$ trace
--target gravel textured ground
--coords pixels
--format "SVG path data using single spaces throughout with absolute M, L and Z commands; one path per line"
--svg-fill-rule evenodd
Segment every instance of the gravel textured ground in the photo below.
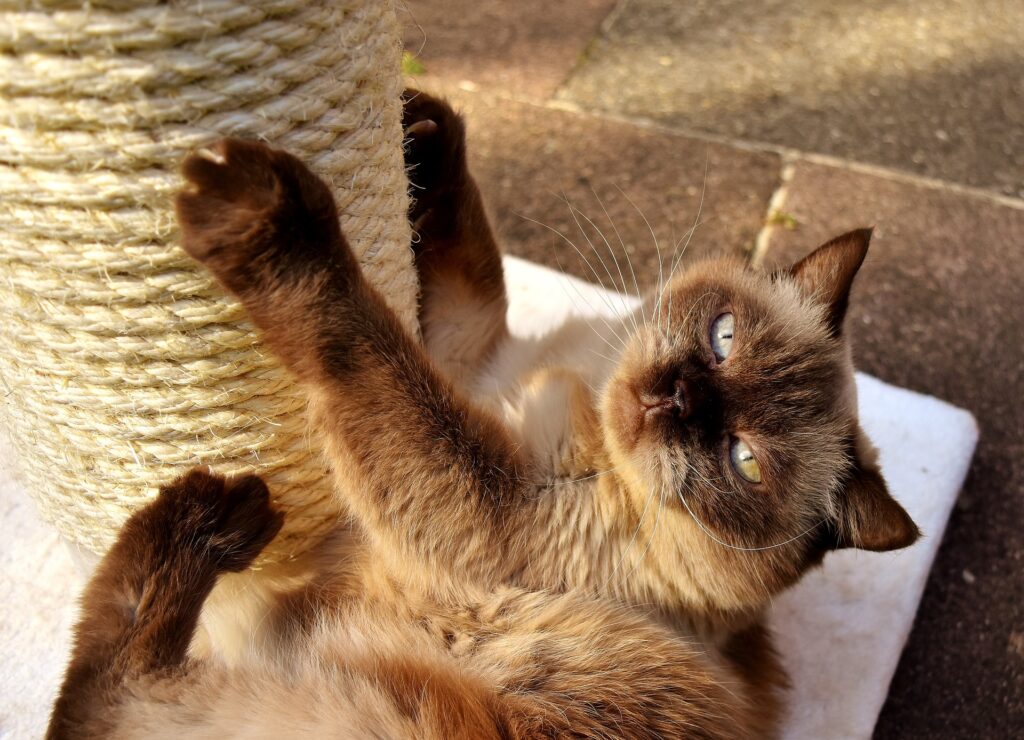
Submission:
M 897 167 L 929 176 L 988 188 L 1024 197 L 1024 2 L 1016 0 L 902 0 L 895 2 L 751 0 L 630 0 L 606 33 L 589 46 L 585 60 L 558 96 L 586 107 L 648 117 L 665 123 Z

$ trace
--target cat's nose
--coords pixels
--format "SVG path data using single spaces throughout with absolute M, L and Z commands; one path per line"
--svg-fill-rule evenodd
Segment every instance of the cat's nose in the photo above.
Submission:
M 678 418 L 683 419 L 688 417 L 692 414 L 694 409 L 693 396 L 690 385 L 684 378 L 680 377 L 675 380 L 673 387 L 673 393 L 671 399 L 674 406 L 674 411 Z
M 680 420 L 684 420 L 691 415 L 694 409 L 693 398 L 689 384 L 683 377 L 679 377 L 664 387 L 652 393 L 644 394 L 640 400 L 647 414 L 655 413 L 660 414 L 671 414 Z

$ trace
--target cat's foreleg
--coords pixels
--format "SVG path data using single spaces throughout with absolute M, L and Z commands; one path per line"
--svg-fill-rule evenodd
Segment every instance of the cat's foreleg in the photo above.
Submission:
M 470 381 L 507 334 L 507 301 L 501 257 L 477 184 L 468 169 L 464 123 L 447 102 L 422 92 L 409 89 L 403 94 L 406 140 L 405 161 L 412 186 L 409 218 L 414 232 L 412 243 L 421 290 L 419 317 L 424 343 L 430 356 L 449 377 L 458 384 Z
M 531 500 L 521 494 L 525 465 L 504 426 L 457 394 L 364 278 L 341 232 L 331 191 L 295 158 L 255 143 L 227 140 L 206 156 L 190 157 L 183 169 L 192 186 L 178 197 L 177 208 L 185 250 L 206 265 L 242 301 L 270 347 L 306 387 L 346 501 L 374 537 L 386 539 L 385 554 L 414 561 L 429 560 L 443 573 L 453 568 L 491 580 L 518 567 L 502 546 L 523 530 Z
M 201 607 L 220 573 L 244 570 L 280 530 L 284 516 L 270 508 L 267 487 L 255 475 L 229 480 L 196 469 L 163 488 L 155 500 L 129 518 L 85 589 L 81 602 L 81 615 L 75 630 L 72 657 L 51 716 L 48 738 L 93 737 L 103 735 L 117 723 L 113 712 L 126 680 L 147 676 L 170 677 L 183 668 Z

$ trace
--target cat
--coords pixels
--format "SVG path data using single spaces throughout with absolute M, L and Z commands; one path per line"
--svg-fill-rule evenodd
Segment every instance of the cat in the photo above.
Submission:
M 615 321 L 574 319 L 541 340 L 511 337 L 500 253 L 466 158 L 464 122 L 444 101 L 410 90 L 404 96 L 416 268 L 421 283 L 420 342 L 402 328 L 380 295 L 365 281 L 341 231 L 330 190 L 297 159 L 255 143 L 229 140 L 184 162 L 189 187 L 176 200 L 183 247 L 242 302 L 267 344 L 307 391 L 311 418 L 333 468 L 342 525 L 301 564 L 242 578 L 213 563 L 198 601 L 185 599 L 193 613 L 159 629 L 176 647 L 159 661 L 116 630 L 139 628 L 94 626 L 104 602 L 138 617 L 153 605 L 143 596 L 176 572 L 174 548 L 128 566 L 117 551 L 136 552 L 130 524 L 86 593 L 74 656 L 50 729 L 62 737 L 112 711 L 114 727 L 167 727 L 231 727 L 229 717 L 307 726 L 321 720 L 365 734 L 458 736 L 461 731 L 430 724 L 444 713 L 461 718 L 465 736 L 653 736 L 687 731 L 695 736 L 762 737 L 776 733 L 786 678 L 762 621 L 766 604 L 834 549 L 894 550 L 915 542 L 917 526 L 887 491 L 873 448 L 857 422 L 851 351 L 842 327 L 853 280 L 868 250 L 869 230 L 849 232 L 821 246 L 788 270 L 765 273 L 723 258 L 695 264 L 666 282 L 632 314 Z M 300 698 L 305 690 L 331 704 L 326 719 Z M 188 498 L 179 481 L 157 499 Z M 102 693 L 78 677 L 103 675 Z M 177 532 L 188 520 L 152 525 Z M 235 536 L 230 526 L 210 539 Z

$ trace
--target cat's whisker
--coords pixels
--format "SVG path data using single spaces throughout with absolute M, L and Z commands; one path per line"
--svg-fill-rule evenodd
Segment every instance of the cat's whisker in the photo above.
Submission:
M 672 314 L 672 299 L 671 286 L 676 271 L 688 246 L 690 237 L 687 237 L 687 241 L 683 249 L 679 254 L 677 259 L 673 260 L 667 281 L 666 288 L 669 292 L 669 331 L 671 334 Z M 693 230 L 713 219 L 709 218 L 694 224 L 690 234 L 692 238 Z
M 695 310 L 700 307 L 702 301 L 709 296 L 717 296 L 718 294 L 713 291 L 707 291 L 695 299 L 693 303 L 680 323 L 684 325 L 687 323 Z M 669 324 L 668 330 L 661 332 L 665 339 L 670 341 L 671 337 L 670 333 L 671 329 Z
M 664 508 L 665 500 L 665 491 L 663 488 L 658 498 L 659 502 L 658 512 L 656 516 L 655 523 L 650 536 L 644 549 L 631 570 L 626 575 L 622 580 L 627 581 L 640 566 L 648 553 L 656 535 L 661 518 L 661 514 Z
M 658 257 L 659 265 L 659 277 L 658 292 L 660 297 L 664 287 L 664 267 L 662 253 L 660 247 L 659 241 L 654 230 L 646 216 L 631 198 L 620 187 L 616 185 L 618 191 L 637 212 L 641 217 L 645 223 L 653 239 Z
M 586 299 L 571 279 L 567 283 L 586 306 L 587 311 L 580 313 L 587 314 L 581 319 L 587 327 L 615 353 L 620 352 L 625 344 L 625 340 L 621 337 L 611 324 L 592 303 Z M 620 344 L 613 344 L 611 340 L 600 332 L 591 321 L 594 317 L 600 320 L 614 336 Z M 560 273 L 567 278 L 573 277 L 565 269 L 557 255 L 553 255 Z M 563 290 L 573 303 L 578 310 L 579 306 L 563 285 Z
M 588 243 L 605 268 L 610 280 L 617 291 L 621 289 L 621 310 L 630 318 L 635 332 L 640 330 L 634 310 L 629 309 L 627 296 L 629 292 L 623 272 L 613 249 L 603 231 L 597 224 L 578 208 L 573 206 L 567 199 L 566 201 L 572 213 L 573 209 L 580 216 L 598 233 L 615 265 L 620 279 L 620 284 L 617 284 L 602 256 L 590 239 L 587 238 Z
M 613 352 L 617 353 L 622 350 L 621 338 L 619 338 L 620 345 L 613 344 L 611 340 L 600 332 L 588 319 L 583 322 L 594 334 L 598 338 L 606 344 Z M 600 313 L 595 308 L 579 291 L 571 281 L 566 283 L 572 287 L 580 299 L 586 305 L 587 313 L 600 317 Z M 576 301 L 563 284 L 562 289 L 573 304 L 576 309 L 581 310 Z M 556 263 L 558 264 L 559 270 L 564 276 L 569 277 L 568 273 L 563 268 L 559 259 L 555 256 Z
M 616 360 L 602 353 L 597 351 L 592 348 L 587 348 L 591 353 L 596 355 L 604 359 L 613 364 L 615 364 Z M 594 390 L 591 386 L 592 392 Z
M 679 251 L 679 241 L 673 246 L 673 255 L 666 287 L 670 289 L 674 275 L 684 255 L 697 228 L 701 224 L 700 219 L 705 199 L 709 168 L 709 150 L 706 149 L 705 167 L 700 197 L 693 223 L 686 237 L 686 241 L 681 251 Z M 672 314 L 672 295 L 670 291 L 669 298 L 669 331 L 671 334 Z
M 714 534 L 708 526 L 703 523 L 697 516 L 687 501 L 681 490 L 676 493 L 686 510 L 701 531 L 715 543 L 732 550 L 747 552 L 759 552 L 779 548 L 794 542 L 813 532 L 826 522 L 826 517 L 798 534 L 783 541 L 769 545 L 757 547 L 747 547 L 735 545 L 724 541 Z M 691 464 L 688 468 L 699 476 L 707 483 L 711 485 Z
M 593 314 L 599 317 L 610 331 L 614 334 L 619 341 L 621 346 L 618 348 L 613 347 L 616 351 L 627 343 L 624 339 L 590 302 L 585 299 L 572 280 L 567 281 L 577 294 L 591 310 Z M 566 236 L 558 230 L 538 220 L 532 218 L 524 214 L 516 213 L 516 215 L 530 222 L 547 229 L 567 243 L 586 261 L 585 257 L 576 245 Z M 568 277 L 569 277 L 556 253 L 555 252 L 554 256 L 561 272 Z M 610 306 L 608 306 L 610 310 L 615 310 Z
M 711 215 L 706 218 L 695 223 L 692 228 L 685 236 L 686 241 L 683 245 L 683 247 L 673 259 L 672 266 L 669 274 L 668 281 L 669 285 L 676 271 L 681 263 L 689 244 L 691 238 L 696 229 L 714 220 L 717 216 Z
M 599 204 L 606 218 L 611 226 L 620 245 L 623 255 L 626 260 L 631 276 L 635 290 L 635 293 L 640 300 L 640 310 L 643 321 L 646 324 L 648 320 L 644 306 L 643 295 L 628 251 L 614 221 L 610 215 L 603 201 L 591 184 L 590 188 L 591 192 Z M 623 284 L 625 287 L 625 281 L 623 278 Z
M 697 476 L 705 484 L 711 488 L 717 493 L 724 496 L 729 494 L 728 492 L 716 486 L 691 463 L 687 463 L 688 470 Z
M 604 235 L 596 225 L 582 210 L 573 204 L 563 190 L 560 194 L 560 197 L 567 207 L 577 227 L 586 240 L 588 245 L 602 264 L 609 279 L 615 291 L 619 291 L 620 287 L 610 269 L 581 223 L 578 217 L 581 216 L 604 239 Z
M 597 285 L 606 291 L 609 290 L 603 281 L 591 262 L 573 240 L 560 231 L 548 225 L 536 220 L 530 218 L 521 214 L 516 214 L 526 219 L 544 227 L 556 234 L 567 244 L 574 250 L 579 258 L 588 269 Z M 563 191 L 556 193 L 552 191 L 550 194 L 565 203 L 569 209 L 570 215 L 573 219 L 582 236 L 589 242 L 589 238 L 578 221 L 575 216 L 574 210 Z M 590 279 L 584 277 L 585 281 Z
M 565 285 L 569 286 L 587 309 L 581 313 L 587 315 L 582 320 L 589 329 L 615 353 L 619 353 L 624 345 L 624 340 L 615 330 L 609 322 L 601 313 L 582 293 L 576 286 L 570 274 L 566 271 L 557 254 L 553 254 L 560 273 L 569 279 L 563 283 L 562 288 L 566 295 L 572 302 L 574 307 L 579 311 L 580 307 L 576 300 L 569 292 Z M 611 340 L 597 329 L 591 319 L 597 317 L 617 339 L 619 344 L 613 344 Z
M 652 499 L 654 495 L 653 487 L 646 500 L 635 529 L 633 533 L 622 552 L 618 560 L 607 578 L 598 589 L 597 593 L 603 593 L 612 581 L 632 547 L 641 529 Z
M 564 480 L 554 480 L 547 483 L 549 487 L 568 485 L 584 481 L 592 480 L 612 473 L 618 470 L 619 466 L 618 466 L 580 477 L 570 477 Z
M 708 171 L 711 164 L 711 154 L 709 149 L 705 149 L 705 174 L 703 174 L 703 180 L 700 184 L 700 199 L 697 205 L 697 211 L 689 231 L 686 235 L 686 243 L 680 252 L 678 241 L 672 249 L 673 254 L 669 269 L 669 274 L 664 290 L 669 290 L 672 286 L 672 280 L 687 249 L 690 245 L 690 241 L 700 223 L 700 214 L 703 210 L 703 204 L 708 188 Z M 672 294 L 670 290 L 669 297 L 669 333 L 672 334 Z
M 604 268 L 608 277 L 614 288 L 614 292 L 618 292 L 618 288 L 608 266 L 593 244 L 589 236 L 576 215 L 578 211 L 568 199 L 563 190 L 561 197 L 569 209 L 570 214 L 580 232 Z M 574 243 L 572 245 L 594 276 L 598 286 L 602 288 L 601 300 L 613 313 L 617 314 L 621 313 L 621 306 L 618 310 L 609 300 L 607 294 L 613 292 L 605 286 L 598 273 L 591 262 Z
M 582 300 L 586 303 L 592 315 L 581 319 L 588 328 L 600 339 L 605 343 L 612 352 L 617 354 L 622 351 L 624 344 L 624 340 L 615 333 L 615 331 L 604 317 L 600 315 L 586 299 L 580 296 Z M 591 320 L 594 317 L 601 320 L 614 335 L 619 344 L 614 344 L 608 337 L 601 333 Z M 575 301 L 573 301 L 574 306 L 578 307 Z M 566 274 L 564 270 L 561 270 L 562 274 Z M 572 300 L 572 296 L 568 297 Z
M 706 150 L 706 159 L 701 192 L 697 211 L 692 225 L 686 236 L 686 242 L 681 251 L 678 251 L 679 247 L 679 242 L 676 243 L 673 250 L 673 262 L 670 271 L 669 282 L 679 262 L 679 261 L 685 253 L 688 247 L 694 233 L 698 226 L 701 225 L 700 218 L 705 200 L 709 169 L 709 152 Z

